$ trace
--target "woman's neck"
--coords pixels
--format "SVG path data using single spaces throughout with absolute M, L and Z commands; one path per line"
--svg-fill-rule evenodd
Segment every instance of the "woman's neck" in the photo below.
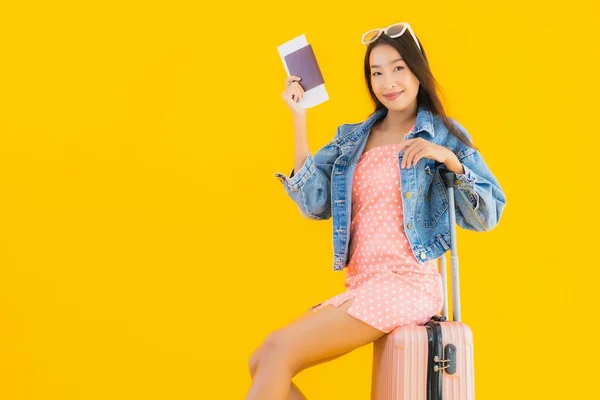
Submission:
M 382 119 L 379 125 L 379 129 L 380 131 L 390 135 L 405 135 L 411 127 L 415 124 L 417 115 L 417 102 L 415 101 L 412 105 L 401 111 L 388 110 L 387 114 L 384 119 Z

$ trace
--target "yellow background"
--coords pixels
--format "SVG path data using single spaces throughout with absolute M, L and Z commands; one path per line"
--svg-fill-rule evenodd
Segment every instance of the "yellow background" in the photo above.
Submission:
M 293 163 L 293 135 L 291 115 L 280 96 L 286 76 L 276 47 L 303 32 L 315 50 L 331 100 L 309 111 L 309 140 L 313 153 L 331 138 L 339 124 L 364 121 L 371 109 L 362 74 L 364 48 L 359 39 L 366 30 L 408 20 L 426 48 L 434 74 L 442 86 L 447 111 L 467 128 L 506 192 L 508 203 L 499 227 L 486 234 L 458 230 L 464 320 L 474 331 L 477 399 L 573 399 L 597 392 L 593 386 L 598 366 L 596 318 L 598 283 L 598 152 L 597 5 L 592 1 L 573 1 L 553 6 L 541 1 L 366 2 L 351 4 L 307 0 L 293 3 L 217 2 L 51 2 L 5 1 L 1 2 L 0 251 L 0 399 L 242 399 L 249 387 L 248 357 L 270 331 L 286 324 L 317 303 L 342 291 L 345 272 L 332 271 L 331 222 L 304 220 L 273 173 L 289 173 Z M 301 373 L 294 380 L 310 399 L 368 399 L 371 371 L 371 345 Z

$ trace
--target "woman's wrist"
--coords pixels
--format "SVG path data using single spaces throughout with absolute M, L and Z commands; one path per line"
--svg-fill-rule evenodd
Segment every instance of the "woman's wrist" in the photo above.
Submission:
M 449 171 L 453 172 L 456 174 L 464 174 L 465 172 L 464 168 L 462 164 L 456 155 L 449 149 L 447 149 L 448 153 L 448 155 L 444 162 L 444 163 Z

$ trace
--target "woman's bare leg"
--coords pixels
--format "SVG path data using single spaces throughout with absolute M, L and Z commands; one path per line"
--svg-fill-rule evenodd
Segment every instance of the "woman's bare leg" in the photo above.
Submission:
M 355 299 L 351 299 L 338 307 L 330 305 L 315 312 L 311 310 L 303 317 L 285 327 L 270 334 L 261 347 L 252 385 L 245 400 L 283 400 L 289 398 L 292 378 L 299 372 L 311 366 L 334 359 L 364 345 L 371 343 L 384 335 L 384 333 L 346 313 Z
M 288 400 L 307 400 L 307 399 L 304 395 L 294 383 L 292 381 L 287 399 Z
M 250 359 L 249 366 L 250 374 L 253 380 L 257 369 L 260 358 L 261 351 L 263 346 L 261 346 L 253 353 Z M 307 400 L 306 397 L 300 390 L 294 382 L 291 382 L 289 393 L 287 400 Z

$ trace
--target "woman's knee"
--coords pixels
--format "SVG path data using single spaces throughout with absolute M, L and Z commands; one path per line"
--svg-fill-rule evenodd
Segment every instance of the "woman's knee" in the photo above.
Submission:
M 262 348 L 262 344 L 259 348 L 254 351 L 250 357 L 248 365 L 251 376 L 252 377 L 254 377 L 260 361 L 260 359 Z
M 276 364 L 282 368 L 285 368 L 295 375 L 302 369 L 302 365 L 296 359 L 297 357 L 294 353 L 294 344 L 286 334 L 285 328 L 270 333 L 266 338 L 261 348 L 261 362 L 266 362 Z
M 270 358 L 275 355 L 284 356 L 286 348 L 285 342 L 286 342 L 285 336 L 283 330 L 278 330 L 268 334 L 263 343 L 261 347 L 262 354 L 268 354 Z
M 280 360 L 285 357 L 286 352 L 285 339 L 283 331 L 279 330 L 268 334 L 259 348 L 253 352 L 249 360 L 248 366 L 252 377 L 254 375 L 262 359 L 272 360 L 276 358 Z

